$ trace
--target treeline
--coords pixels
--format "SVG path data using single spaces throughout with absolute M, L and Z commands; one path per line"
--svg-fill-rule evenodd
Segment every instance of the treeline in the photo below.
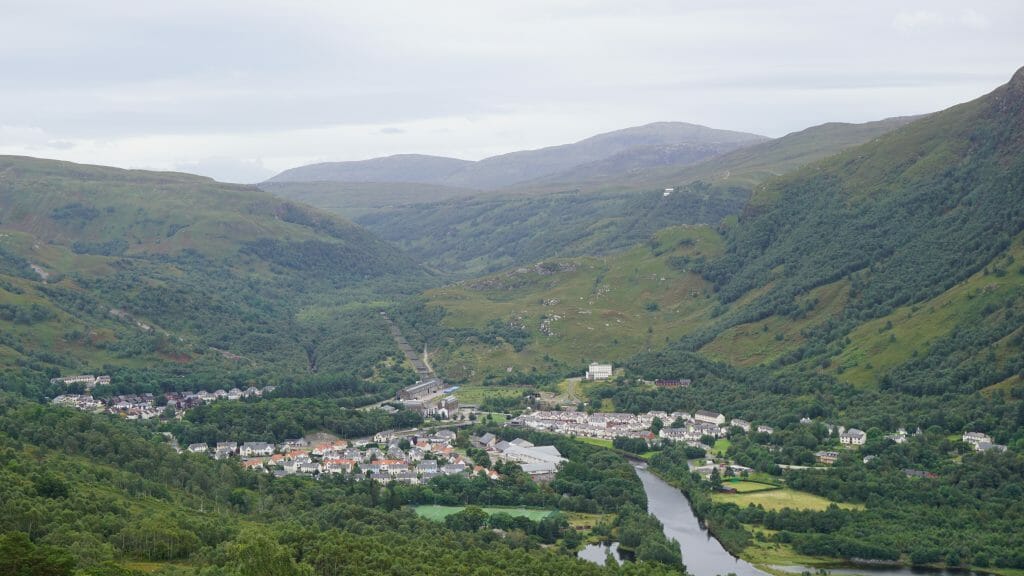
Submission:
M 326 431 L 348 439 L 369 436 L 383 430 L 410 428 L 422 423 L 422 416 L 415 412 L 402 410 L 391 414 L 378 410 L 354 410 L 347 402 L 328 399 L 312 399 L 270 398 L 252 402 L 216 402 L 196 407 L 186 412 L 184 419 L 166 424 L 166 428 L 184 445 L 197 442 L 214 443 L 221 441 L 245 442 L 249 441 L 280 442 L 290 438 L 298 438 L 312 432 Z
M 787 476 L 790 486 L 834 499 L 866 503 L 866 511 L 850 515 L 846 523 L 834 531 L 835 537 L 886 548 L 895 553 L 907 555 L 914 564 L 941 563 L 956 567 L 963 566 L 1014 568 L 1024 568 L 1024 542 L 1017 528 L 1024 517 L 1024 456 L 1014 453 L 968 453 L 960 463 L 948 462 L 934 468 L 931 478 L 912 477 L 906 474 L 900 448 L 894 447 L 889 451 L 884 451 L 868 466 L 852 458 L 841 462 L 830 472 L 792 471 Z M 807 538 L 804 549 L 821 544 L 821 539 Z

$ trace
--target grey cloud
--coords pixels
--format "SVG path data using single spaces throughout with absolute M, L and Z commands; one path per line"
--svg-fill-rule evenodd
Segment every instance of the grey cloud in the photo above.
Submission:
M 908 0 L 897 5 L 879 0 L 850 3 L 826 3 L 804 0 L 767 5 L 758 0 L 616 2 L 568 0 L 393 2 L 291 2 L 284 0 L 184 0 L 141 4 L 128 0 L 98 0 L 86 3 L 39 0 L 6 6 L 0 27 L 5 49 L 0 51 L 0 127 L 35 126 L 39 133 L 2 129 L 4 150 L 29 151 L 51 142 L 69 158 L 125 164 L 115 143 L 130 138 L 164 138 L 170 146 L 148 162 L 170 166 L 188 159 L 196 171 L 234 175 L 236 170 L 197 157 L 291 158 L 343 154 L 367 148 L 349 140 L 323 141 L 323 152 L 311 152 L 302 132 L 349 126 L 370 126 L 366 134 L 384 135 L 385 153 L 401 153 L 413 141 L 421 153 L 439 152 L 458 125 L 411 129 L 410 123 L 500 118 L 507 135 L 481 133 L 457 145 L 471 157 L 518 140 L 556 145 L 567 131 L 560 118 L 583 138 L 589 125 L 607 129 L 656 120 L 679 120 L 776 135 L 825 120 L 926 112 L 955 103 L 1004 81 L 1022 63 L 1024 4 L 1013 0 L 985 2 L 966 8 L 958 0 Z M 206 135 L 223 148 L 196 151 L 189 144 Z M 548 126 L 517 121 L 532 116 L 552 117 Z M 433 144 L 415 138 L 447 129 Z M 255 172 L 243 164 L 235 179 Z M 242 151 L 234 147 L 242 140 L 253 144 Z

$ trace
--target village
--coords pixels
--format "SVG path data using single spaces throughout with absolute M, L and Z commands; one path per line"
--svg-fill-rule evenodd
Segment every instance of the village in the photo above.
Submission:
M 357 480 L 419 484 L 441 475 L 480 475 L 496 480 L 499 472 L 475 464 L 465 451 L 454 448 L 456 433 L 445 428 L 433 433 L 419 430 L 382 432 L 371 438 L 314 442 L 302 439 L 288 440 L 277 445 L 263 442 L 218 442 L 214 445 L 191 443 L 185 450 L 219 459 L 238 457 L 245 468 L 279 476 L 300 475 L 317 477 L 341 474 Z M 716 441 L 738 431 L 771 436 L 776 430 L 765 424 L 757 424 L 710 410 L 633 413 L 579 411 L 568 406 L 558 410 L 529 410 L 507 421 L 504 426 L 525 428 L 573 437 L 610 441 L 620 438 L 637 439 L 652 447 L 661 442 L 681 442 L 711 452 Z M 274 391 L 274 386 L 241 389 L 153 394 L 119 395 L 100 400 L 89 394 L 61 394 L 51 402 L 85 411 L 103 412 L 128 419 L 179 418 L 190 408 L 219 400 L 233 401 L 259 397 Z M 516 462 L 535 482 L 551 481 L 564 459 L 555 446 L 536 446 L 520 438 L 507 442 L 490 433 L 469 437 L 471 447 L 486 451 L 492 462 Z M 453 393 L 458 387 L 447 387 L 436 376 L 404 388 L 397 393 L 393 403 L 439 420 L 455 419 L 460 407 Z M 869 440 L 866 431 L 823 422 L 830 435 L 837 435 L 841 447 L 855 450 Z M 742 474 L 751 470 L 732 461 L 721 460 L 697 460 L 691 463 L 692 470 L 708 477 L 716 468 L 721 473 Z M 964 432 L 961 440 L 978 451 L 1007 450 L 984 433 Z M 51 382 L 68 385 L 83 384 L 88 391 L 111 382 L 109 376 L 84 375 L 55 379 Z M 614 374 L 611 364 L 590 364 L 586 380 L 607 380 Z M 841 452 L 830 449 L 814 453 L 818 465 L 833 465 L 839 460 Z M 690 387 L 689 379 L 656 380 L 658 388 Z M 884 438 L 904 444 L 912 434 L 902 428 Z M 803 426 L 817 422 L 806 417 L 799 420 Z M 384 404 L 375 408 L 393 412 L 394 408 Z
M 315 443 L 305 439 L 287 440 L 279 444 L 260 442 L 219 442 L 213 446 L 203 443 L 191 443 L 184 451 L 195 454 L 206 454 L 216 459 L 239 458 L 244 468 L 270 473 L 278 477 L 296 475 L 311 477 L 343 475 L 357 481 L 371 479 L 385 484 L 392 482 L 415 484 L 427 483 L 434 477 L 446 475 L 481 476 L 494 480 L 501 477 L 497 470 L 477 464 L 462 450 L 455 447 L 456 432 L 448 429 L 425 431 L 416 429 L 402 432 L 386 431 L 369 438 L 352 440 L 338 439 Z M 554 446 L 537 446 L 521 438 L 506 442 L 489 433 L 468 438 L 472 447 L 485 451 L 492 462 L 514 462 L 535 481 L 552 480 L 560 463 L 567 461 Z
M 261 388 L 249 387 L 245 389 L 233 388 L 227 391 L 220 389 L 211 392 L 204 390 L 196 392 L 167 392 L 158 396 L 151 393 L 116 395 L 103 399 L 95 398 L 91 391 L 101 385 L 108 385 L 111 381 L 109 376 L 79 375 L 52 379 L 51 384 L 62 384 L 68 386 L 83 385 L 87 393 L 77 394 L 71 393 L 59 395 L 52 399 L 51 403 L 91 412 L 101 412 L 120 416 L 130 420 L 146 420 L 173 415 L 180 416 L 186 411 L 197 406 L 219 400 L 238 401 L 243 399 L 260 397 L 275 390 L 275 386 L 266 386 Z

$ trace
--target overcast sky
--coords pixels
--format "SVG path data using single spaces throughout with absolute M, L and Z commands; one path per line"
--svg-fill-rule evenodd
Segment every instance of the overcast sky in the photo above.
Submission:
M 761 0 L 657 1 L 353 1 L 92 0 L 88 1 L 0 0 L 0 152 L 127 167 L 182 170 L 240 182 L 257 182 L 283 169 L 318 161 L 352 160 L 399 153 L 422 153 L 477 159 L 495 154 L 574 141 L 599 133 L 649 122 L 671 120 L 777 136 L 827 121 L 857 122 L 932 111 L 975 98 L 1005 82 L 1024 61 L 1024 1 L 766 1 Z

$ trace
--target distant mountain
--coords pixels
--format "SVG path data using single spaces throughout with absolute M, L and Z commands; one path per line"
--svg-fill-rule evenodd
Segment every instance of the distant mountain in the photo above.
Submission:
M 322 163 L 290 169 L 270 179 L 269 183 L 334 181 L 340 182 L 423 183 L 467 189 L 492 190 L 567 171 L 582 165 L 593 163 L 635 150 L 631 163 L 612 159 L 605 169 L 618 164 L 627 168 L 641 164 L 646 159 L 658 163 L 664 163 L 664 156 L 653 152 L 650 147 L 666 147 L 667 152 L 674 146 L 689 148 L 688 157 L 714 155 L 766 140 L 758 135 L 714 129 L 696 125 L 676 122 L 661 122 L 597 135 L 575 143 L 500 155 L 474 162 L 441 157 L 414 155 L 401 155 L 362 161 Z
M 605 253 L 642 242 L 658 229 L 677 224 L 717 224 L 725 215 L 740 214 L 757 185 L 852 146 L 862 144 L 906 124 L 911 119 L 893 119 L 863 124 L 827 124 L 692 163 L 707 148 L 694 145 L 656 145 L 640 146 L 556 176 L 519 185 L 514 190 L 477 196 L 453 197 L 363 212 L 356 221 L 438 269 L 463 274 L 484 273 L 549 257 Z M 327 196 L 293 196 L 325 208 L 334 209 Z M 662 198 L 663 189 L 669 187 L 677 189 L 669 199 Z
M 699 180 L 714 185 L 749 187 L 814 161 L 826 158 L 850 147 L 862 144 L 915 120 L 918 116 L 892 118 L 860 124 L 828 123 L 720 154 L 702 154 L 702 149 L 692 150 L 687 147 L 648 150 L 655 157 L 641 162 L 629 162 L 631 153 L 627 152 L 597 163 L 578 167 L 574 170 L 521 184 L 517 188 L 527 192 L 577 190 L 586 192 L 653 189 L 678 186 Z M 645 152 L 642 148 L 632 153 L 641 154 Z
M 598 135 L 575 143 L 527 151 L 515 152 L 485 159 L 455 173 L 446 180 L 446 184 L 470 188 L 491 189 L 506 187 L 549 175 L 561 173 L 583 165 L 597 162 L 636 148 L 648 148 L 654 146 L 681 145 L 702 146 L 711 154 L 721 153 L 766 140 L 765 137 L 752 134 L 713 129 L 697 125 L 675 122 L 660 122 Z M 638 160 L 642 156 L 637 155 L 633 160 Z M 659 161 L 656 156 L 647 156 Z
M 531 188 L 544 184 L 563 188 L 573 186 L 577 188 L 590 183 L 605 183 L 614 182 L 666 166 L 678 167 L 689 166 L 715 156 L 722 155 L 725 148 L 720 145 L 692 144 L 654 144 L 643 146 L 637 146 L 596 161 L 580 165 L 554 175 L 521 184 L 520 187 Z
M 362 183 L 366 182 L 444 184 L 457 172 L 471 166 L 474 162 L 452 158 L 412 154 L 403 154 L 361 161 L 329 162 L 309 165 L 287 170 L 268 180 L 269 183 L 299 182 L 333 182 Z
M 0 372 L 17 365 L 62 372 L 141 364 L 212 362 L 236 357 L 242 363 L 220 371 L 240 375 L 258 365 L 265 376 L 271 367 L 294 374 L 348 369 L 359 362 L 350 353 L 361 349 L 330 326 L 366 322 L 361 312 L 334 312 L 359 300 L 421 287 L 426 276 L 421 267 L 395 248 L 348 221 L 304 205 L 280 199 L 251 187 L 225 184 L 188 174 L 136 171 L 9 156 L 0 158 Z M 379 325 L 383 352 L 393 348 Z M 363 333 L 370 335 L 379 322 L 371 318 Z M 368 343 L 364 349 L 382 351 Z

